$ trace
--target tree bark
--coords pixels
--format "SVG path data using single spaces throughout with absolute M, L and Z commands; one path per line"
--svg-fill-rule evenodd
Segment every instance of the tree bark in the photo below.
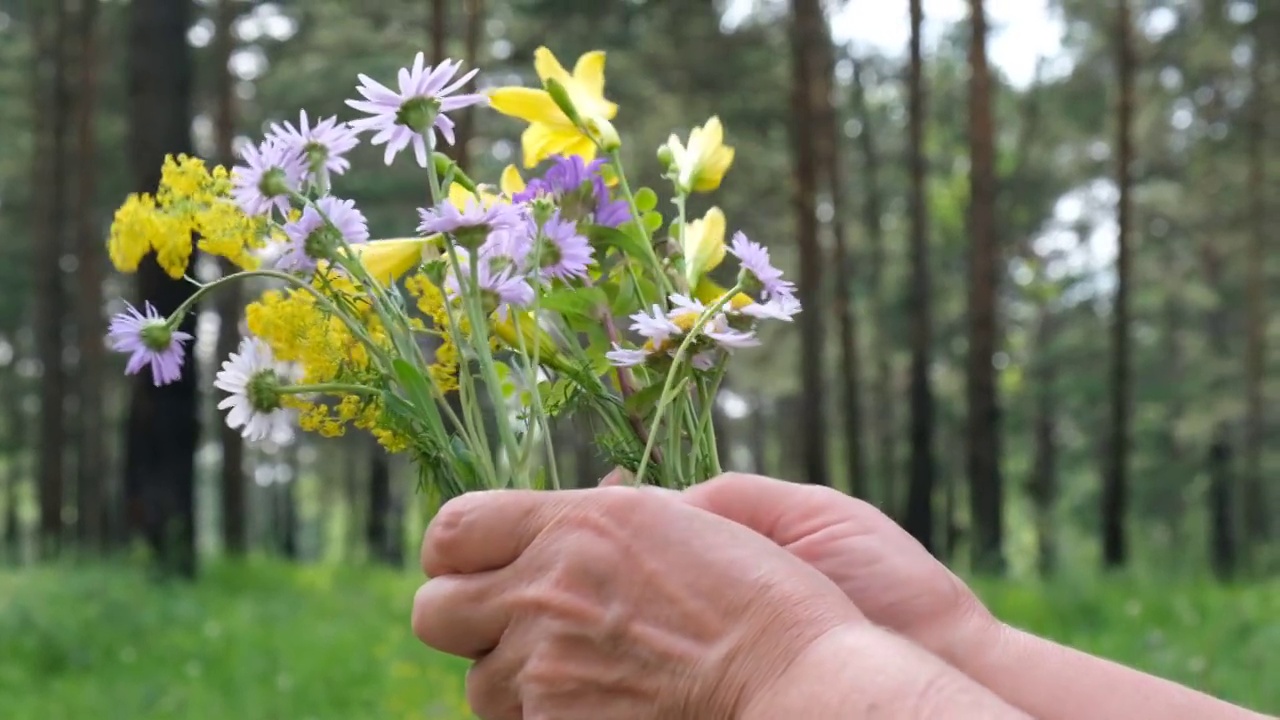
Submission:
M 903 526 L 930 552 L 936 552 L 934 537 L 934 490 L 935 482 L 934 431 L 935 409 L 930 374 L 933 334 L 931 283 L 927 220 L 925 141 L 926 110 L 925 105 L 921 36 L 923 19 L 922 0 L 911 0 L 910 64 L 908 85 L 909 107 L 909 136 L 908 159 L 911 180 L 909 200 L 911 221 L 910 240 L 911 274 L 909 297 L 911 361 L 910 368 L 910 450 L 908 494 Z
M 125 489 L 129 534 L 144 537 L 163 573 L 192 578 L 196 572 L 194 513 L 194 464 L 198 427 L 195 358 L 190 352 L 180 381 L 158 388 L 145 373 L 134 378 L 126 434 Z M 165 155 L 190 151 L 192 60 L 186 40 L 191 5 L 171 0 L 133 0 L 129 6 L 128 71 L 129 129 L 128 148 L 135 190 L 155 192 Z M 170 279 L 151 257 L 141 264 L 137 277 L 139 295 L 163 313 L 172 313 L 192 293 L 190 284 Z M 186 332 L 195 333 L 195 316 L 189 313 L 180 326 Z
M 4 531 L 1 541 L 3 549 L 1 556 L 16 565 L 21 562 L 21 538 L 17 508 L 20 484 L 25 464 L 23 460 L 26 444 L 25 420 L 22 409 L 23 394 L 19 390 L 19 379 L 11 368 L 3 376 L 5 397 L 9 398 L 3 419 L 6 425 L 5 444 L 12 449 L 4 469 Z
M 845 189 L 843 174 L 845 161 L 838 114 L 836 110 L 834 91 L 835 58 L 830 37 L 824 37 L 819 48 L 819 76 L 822 87 L 822 102 L 815 109 L 819 124 L 816 143 L 822 178 L 825 182 L 831 205 L 832 265 L 834 269 L 834 308 L 840 346 L 840 373 L 838 393 L 844 418 L 843 426 L 849 489 L 853 496 L 866 499 L 869 491 L 865 445 L 863 440 L 862 381 L 863 374 L 859 341 L 859 323 L 853 286 L 855 274 L 854 262 L 850 254 L 844 214 Z
M 35 284 L 34 329 L 37 358 L 41 367 L 40 386 L 41 407 L 38 427 L 36 471 L 39 501 L 39 555 L 49 558 L 58 552 L 62 534 L 65 485 L 66 420 L 64 406 L 67 384 L 63 361 L 63 327 L 68 309 L 60 266 L 68 204 L 66 163 L 70 101 L 69 77 L 66 59 L 69 20 L 65 2 L 60 0 L 36 11 L 32 21 L 37 58 L 34 99 L 37 119 L 37 150 L 33 157 L 38 223 L 34 233 L 33 276 Z
M 793 205 L 796 223 L 796 243 L 800 258 L 798 297 L 805 311 L 800 314 L 802 387 L 799 423 L 802 435 L 800 449 L 806 482 L 830 486 L 827 452 L 825 396 L 827 389 L 823 369 L 824 313 L 822 309 L 822 254 L 819 242 L 816 211 L 817 161 L 814 137 L 815 111 L 827 98 L 821 96 L 822 85 L 816 71 L 815 49 L 825 36 L 820 0 L 791 0 L 792 19 L 791 28 L 792 74 L 791 101 L 791 135 L 793 151 Z
M 1268 51 L 1264 21 L 1266 14 L 1260 2 L 1254 21 L 1254 37 L 1251 76 L 1252 94 L 1249 123 L 1248 186 L 1250 232 L 1247 250 L 1246 300 L 1247 305 L 1245 365 L 1246 407 L 1244 434 L 1244 476 L 1242 486 L 1244 505 L 1244 532 L 1250 547 L 1264 547 L 1270 534 L 1268 496 L 1265 488 L 1262 457 L 1265 439 L 1264 390 L 1266 377 L 1266 246 L 1269 229 L 1266 208 L 1267 184 L 1266 159 L 1267 145 L 1266 130 L 1267 112 L 1264 70 Z
M 969 331 L 967 401 L 967 465 L 970 487 L 970 502 L 974 533 L 972 538 L 973 566 L 977 572 L 1002 573 L 1004 568 L 999 431 L 1000 418 L 993 358 L 996 350 L 997 324 L 997 302 L 1001 265 L 995 222 L 996 198 L 991 78 L 986 52 L 987 26 L 983 0 L 970 0 L 971 20 L 969 103 L 969 127 L 971 200 L 969 218 L 971 241 L 969 276 Z
M 77 371 L 79 400 L 79 446 L 77 450 L 77 526 L 80 543 L 87 549 L 96 550 L 104 545 L 106 520 L 105 499 L 106 471 L 104 405 L 104 338 L 103 306 L 104 242 L 94 215 L 97 170 L 95 129 L 98 57 L 96 40 L 98 4 L 95 0 L 80 0 L 77 18 L 77 32 L 80 76 L 75 109 L 77 143 L 76 233 L 77 243 L 76 309 L 79 355 Z
M 1231 473 L 1231 446 L 1222 427 L 1216 430 L 1208 451 L 1207 468 L 1209 479 L 1209 491 L 1210 561 L 1214 574 L 1221 580 L 1232 580 L 1238 573 L 1238 543 L 1236 529 Z
M 389 456 L 383 448 L 370 440 L 369 445 L 372 450 L 369 479 L 368 512 L 366 530 L 366 536 L 370 557 L 378 562 L 392 566 L 399 566 L 403 560 L 399 540 L 392 531 L 392 504 Z
M 465 69 L 478 67 L 481 60 L 480 54 L 482 45 L 485 15 L 485 0 L 465 0 L 465 9 L 466 19 L 464 41 L 464 55 Z M 476 115 L 474 106 L 461 110 L 457 119 L 455 160 L 464 172 L 469 171 L 471 158 L 469 144 L 475 135 Z
M 238 14 L 235 0 L 219 0 L 216 12 L 214 41 L 215 71 L 215 107 L 214 130 L 218 163 L 230 168 L 235 162 L 233 144 L 235 129 L 236 103 L 233 77 L 229 65 L 235 46 L 232 27 Z M 247 551 L 246 490 L 244 468 L 244 444 L 241 433 L 219 422 L 219 440 L 221 447 L 220 485 L 222 512 L 221 516 L 224 553 L 233 556 L 241 556 Z M 234 283 L 222 287 L 212 300 L 219 320 L 215 363 L 235 352 L 240 341 L 241 294 L 239 285 Z M 234 272 L 235 268 L 226 259 L 218 259 L 223 274 Z
M 448 0 L 430 0 L 431 8 L 427 29 L 429 34 L 430 46 L 430 61 L 432 65 L 437 65 L 445 60 L 448 56 L 447 49 L 448 23 Z
M 885 308 L 884 289 L 885 264 L 882 191 L 879 153 L 874 134 L 875 124 L 866 100 L 862 63 L 855 58 L 853 62 L 853 95 L 856 114 L 861 124 L 860 144 L 863 161 L 864 203 L 864 225 L 869 243 L 869 302 L 873 328 L 872 343 L 868 345 L 868 353 L 873 359 L 872 404 L 876 409 L 874 426 L 877 487 L 871 494 L 884 509 L 895 508 L 894 498 L 899 470 L 897 444 L 897 405 L 892 368 L 893 346 L 889 329 L 890 318 Z
M 1128 0 L 1119 0 L 1116 36 L 1116 46 L 1120 91 L 1117 111 L 1118 129 L 1117 148 L 1118 223 L 1116 268 L 1117 282 L 1113 311 L 1112 337 L 1110 419 L 1107 471 L 1101 495 L 1101 514 L 1103 526 L 1103 564 L 1110 568 L 1120 567 L 1127 562 L 1126 519 L 1128 500 L 1128 458 L 1130 446 L 1130 318 L 1129 301 L 1131 266 L 1130 230 L 1131 226 L 1131 167 L 1133 158 L 1132 133 L 1134 62 Z
M 1032 385 L 1035 393 L 1035 405 L 1033 425 L 1034 447 L 1033 475 L 1030 485 L 1030 494 L 1035 507 L 1037 538 L 1037 566 L 1041 577 L 1049 577 L 1055 574 L 1058 566 L 1058 546 L 1056 534 L 1055 510 L 1058 494 L 1056 404 L 1056 364 L 1052 356 L 1052 347 L 1056 331 L 1057 319 L 1048 304 L 1042 301 L 1038 310 L 1038 317 Z

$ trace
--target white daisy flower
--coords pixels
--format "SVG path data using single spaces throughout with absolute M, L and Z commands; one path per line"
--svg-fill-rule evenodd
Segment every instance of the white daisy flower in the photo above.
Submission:
M 276 444 L 287 444 L 292 440 L 296 410 L 282 406 L 281 387 L 298 382 L 303 373 L 297 364 L 276 361 L 269 345 L 255 337 L 245 337 L 236 351 L 223 364 L 215 379 L 215 387 L 231 394 L 217 405 L 220 410 L 227 410 L 226 422 L 229 428 L 239 429 L 245 439 L 251 442 L 269 441 Z

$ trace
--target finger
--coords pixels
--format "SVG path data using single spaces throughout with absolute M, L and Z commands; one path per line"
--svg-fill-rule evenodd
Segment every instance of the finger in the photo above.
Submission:
M 439 511 L 426 530 L 421 553 L 422 569 L 428 577 L 481 572 L 504 567 L 514 561 L 545 528 L 572 503 L 579 502 L 582 491 L 542 492 L 514 490 L 497 490 L 469 493 L 450 500 Z
M 617 467 L 605 476 L 598 484 L 599 487 L 608 487 L 629 485 L 634 483 L 634 474 L 622 467 Z
M 473 712 L 482 720 L 522 720 L 524 713 L 519 691 L 517 675 L 522 664 L 516 653 L 500 645 L 495 651 L 481 658 L 468 670 L 465 683 L 467 700 Z
M 494 572 L 465 575 L 448 575 L 435 577 L 420 587 L 415 595 L 412 613 L 413 633 L 425 644 L 444 653 L 475 660 L 492 651 L 498 644 L 511 620 L 509 604 L 504 602 L 506 586 Z
M 828 524 L 833 514 L 847 517 L 855 514 L 851 505 L 864 505 L 860 501 L 827 487 L 800 484 L 754 475 L 730 473 L 686 489 L 682 495 L 687 503 L 740 524 L 784 546 L 815 531 Z

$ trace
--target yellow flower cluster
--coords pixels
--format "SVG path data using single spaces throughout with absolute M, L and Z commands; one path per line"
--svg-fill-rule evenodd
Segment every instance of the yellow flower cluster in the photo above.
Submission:
M 302 383 L 354 382 L 373 385 L 370 377 L 377 373 L 367 347 L 351 331 L 341 319 L 326 312 L 311 293 L 302 290 L 274 291 L 265 292 L 260 299 L 246 307 L 246 322 L 251 333 L 269 344 L 279 360 L 300 363 L 304 371 Z M 299 424 L 303 430 L 327 437 L 342 436 L 349 425 L 370 431 L 389 452 L 401 452 L 408 447 L 407 439 L 393 429 L 380 426 L 384 408 L 376 398 L 342 394 L 335 404 L 295 395 L 285 401 L 299 411 Z M 370 315 L 365 320 L 366 331 L 374 342 L 384 347 L 390 345 L 375 316 Z
M 229 198 L 231 186 L 228 170 L 218 165 L 211 172 L 201 159 L 183 155 L 166 157 L 159 187 L 154 196 L 146 193 L 131 194 L 115 214 L 108 241 L 108 254 L 114 266 L 122 272 L 135 272 L 143 258 L 153 251 L 158 263 L 170 277 L 179 278 L 186 274 L 193 248 L 192 235 L 197 234 L 199 250 L 225 258 L 242 268 L 256 267 L 257 262 L 252 250 L 263 247 L 267 230 L 262 220 L 245 215 Z
M 435 351 L 435 359 L 428 369 L 430 378 L 444 394 L 458 390 L 459 354 L 458 349 L 453 337 L 449 330 L 449 321 L 443 292 L 424 275 L 419 273 L 405 279 L 405 289 L 416 299 L 417 307 L 421 313 L 432 321 L 434 332 L 442 341 Z M 464 313 L 456 313 L 461 332 L 470 332 Z

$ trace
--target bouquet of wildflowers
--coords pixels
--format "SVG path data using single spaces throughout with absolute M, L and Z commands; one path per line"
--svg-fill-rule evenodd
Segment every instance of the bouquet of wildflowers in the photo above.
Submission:
M 447 495 L 483 488 L 560 487 L 549 424 L 559 414 L 588 413 L 609 462 L 633 471 L 636 481 L 680 488 L 720 472 L 711 413 L 731 353 L 755 345 L 759 321 L 789 321 L 801 308 L 764 248 L 737 232 L 726 245 L 726 217 L 714 207 L 700 220 L 685 217 L 688 197 L 718 188 L 734 157 L 714 116 L 685 140 L 674 135 L 657 151 L 671 189 L 671 218 L 659 213 L 657 193 L 628 185 L 613 120 L 618 108 L 604 97 L 604 52 L 588 52 L 569 73 L 545 47 L 535 55 L 542 88 L 507 87 L 476 95 L 463 90 L 477 70 L 459 76 L 461 62 L 426 66 L 421 52 L 391 87 L 364 75 L 349 106 L 363 115 L 346 123 L 334 118 L 273 125 L 261 144 L 243 149 L 240 165 L 228 170 L 185 156 L 166 159 L 157 193 L 130 196 L 115 214 L 108 251 L 116 268 L 129 273 L 150 253 L 169 275 L 198 285 L 188 301 L 165 317 L 147 303 L 113 317 L 107 338 L 115 350 L 129 354 L 127 373 L 149 369 L 157 386 L 179 378 L 191 336 L 177 329 L 199 300 L 226 284 L 252 280 L 261 293 L 246 307 L 247 335 L 215 377 L 227 423 L 251 441 L 288 442 L 296 427 L 331 438 L 353 426 L 371 432 L 389 452 L 410 452 L 426 485 Z M 367 132 L 389 165 L 408 149 L 426 177 L 432 205 L 422 209 L 416 237 L 373 239 L 365 217 L 336 182 L 350 166 L 346 156 Z M 454 141 L 453 111 L 480 104 L 529 123 L 522 136 L 523 166 L 543 171 L 528 180 L 508 166 L 496 187 L 475 182 L 435 147 Z M 193 246 L 240 269 L 204 285 L 187 277 Z M 706 276 L 730 253 L 741 267 L 733 288 L 718 286 Z

